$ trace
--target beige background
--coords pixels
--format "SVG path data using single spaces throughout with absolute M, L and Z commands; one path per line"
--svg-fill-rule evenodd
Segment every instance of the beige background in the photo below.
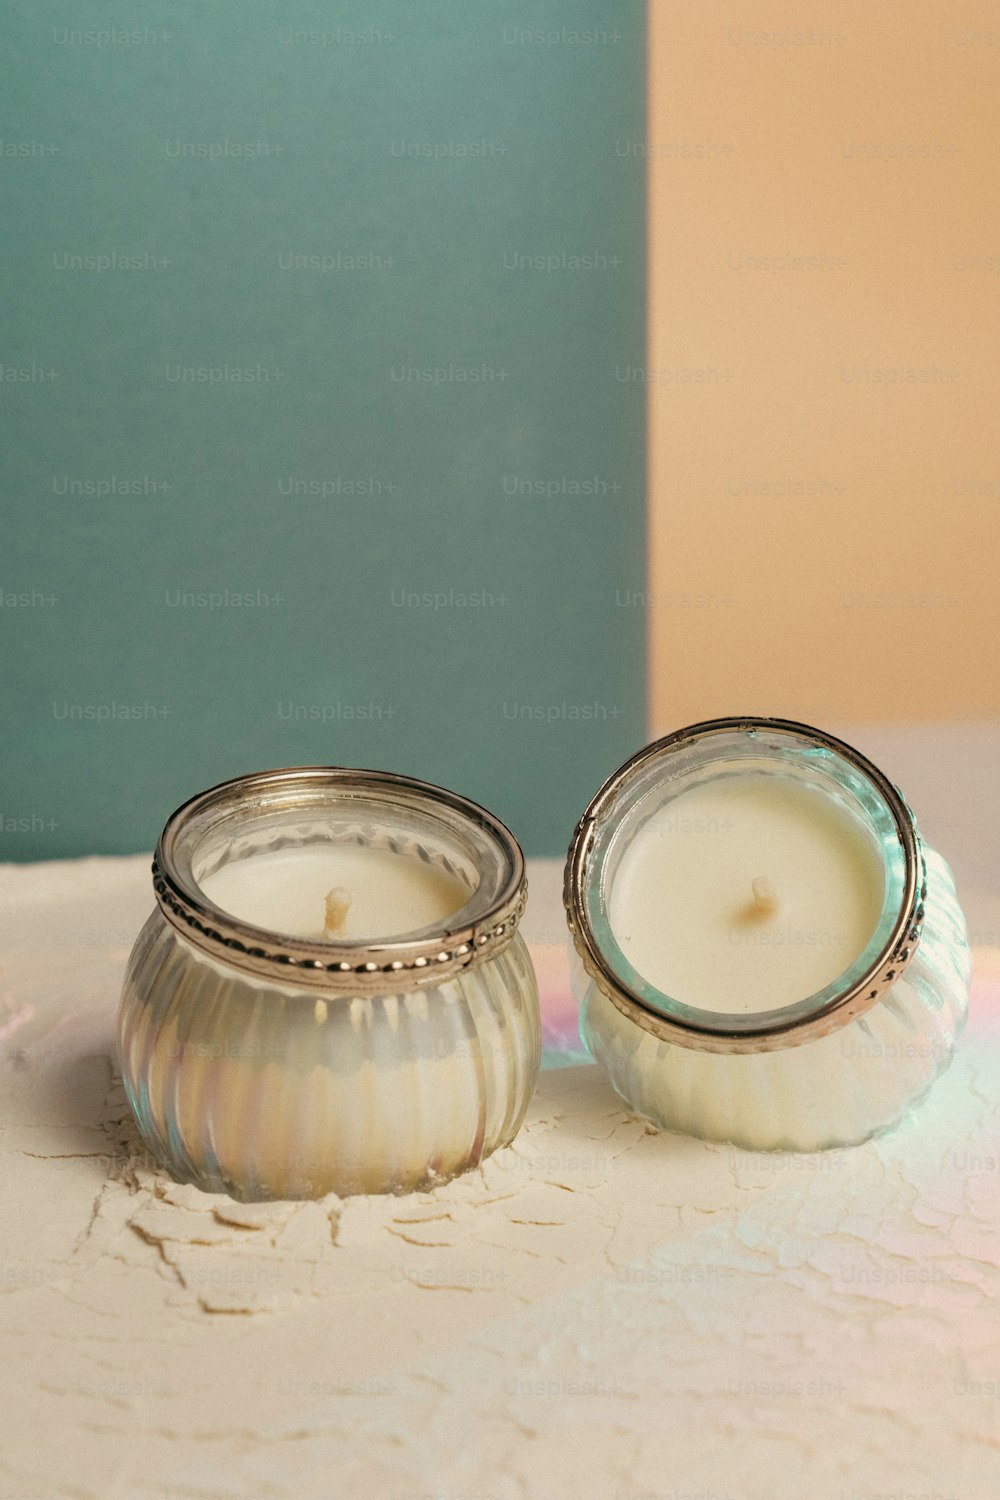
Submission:
M 1000 475 L 996 417 L 1000 281 L 1000 8 L 984 4 L 844 3 L 833 6 L 650 0 L 651 62 L 647 153 L 650 191 L 650 318 L 646 380 L 650 419 L 650 555 L 651 727 L 655 734 L 708 715 L 746 711 L 782 713 L 826 724 L 987 717 L 1000 704 L 998 534 Z

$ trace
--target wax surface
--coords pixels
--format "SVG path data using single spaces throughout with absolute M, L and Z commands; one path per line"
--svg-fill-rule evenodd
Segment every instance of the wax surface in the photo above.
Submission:
M 327 894 L 338 887 L 351 898 L 343 921 L 336 931 L 325 934 L 339 940 L 360 941 L 398 936 L 445 920 L 467 902 L 470 890 L 446 871 L 413 858 L 358 845 L 328 845 L 266 852 L 225 866 L 200 881 L 204 894 L 225 911 L 255 925 L 294 936 L 323 937 Z
M 820 791 L 780 775 L 746 773 L 718 778 L 684 791 L 660 809 L 644 824 L 623 854 L 613 880 L 608 904 L 610 924 L 624 955 L 648 983 L 681 1003 L 716 1012 L 758 1013 L 802 1001 L 838 978 L 862 952 L 877 927 L 883 894 L 882 864 L 874 839 L 848 809 Z

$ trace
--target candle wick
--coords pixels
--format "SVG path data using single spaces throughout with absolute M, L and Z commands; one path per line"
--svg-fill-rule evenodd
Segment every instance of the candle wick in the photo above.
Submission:
M 336 935 L 341 931 L 351 905 L 351 894 L 344 888 L 338 887 L 330 890 L 325 899 L 325 909 L 324 936 Z
M 755 877 L 751 883 L 751 887 L 753 899 L 753 914 L 759 918 L 772 917 L 778 909 L 778 897 L 775 888 L 765 877 Z

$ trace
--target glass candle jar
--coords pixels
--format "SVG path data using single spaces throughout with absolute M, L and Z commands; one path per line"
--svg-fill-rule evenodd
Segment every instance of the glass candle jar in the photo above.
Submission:
M 792 721 L 735 717 L 695 725 L 650 745 L 621 767 L 598 792 L 575 832 L 566 868 L 565 900 L 574 944 L 583 1041 L 629 1106 L 663 1128 L 760 1150 L 807 1150 L 856 1143 L 893 1126 L 947 1065 L 966 1012 L 970 962 L 965 923 L 947 864 L 922 844 L 911 813 L 899 792 L 869 760 L 833 737 Z
M 440 1182 L 474 1165 L 515 1137 L 539 1070 L 540 1032 L 536 980 L 518 925 L 527 893 L 523 857 L 512 834 L 486 810 L 448 791 L 388 773 L 337 768 L 291 768 L 240 777 L 197 795 L 169 817 L 152 865 L 157 906 L 138 938 L 127 966 L 119 1017 L 119 1044 L 125 1087 L 145 1144 L 175 1178 L 246 1200 L 410 1191 Z

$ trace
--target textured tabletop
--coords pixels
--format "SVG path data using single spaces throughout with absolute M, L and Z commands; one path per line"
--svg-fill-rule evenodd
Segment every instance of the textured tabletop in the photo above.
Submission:
M 549 1063 L 518 1140 L 477 1171 L 425 1196 L 246 1206 L 173 1184 L 136 1154 L 112 1054 L 117 991 L 128 948 L 150 905 L 146 857 L 0 868 L 3 980 L 0 996 L 0 1384 L 0 1500 L 141 1500 L 168 1495 L 200 1500 L 368 1500 L 753 1500 L 996 1499 L 1000 1474 L 1000 951 L 980 942 L 971 1017 L 954 1063 L 920 1111 L 889 1136 L 862 1147 L 814 1156 L 762 1156 L 655 1132 L 623 1110 L 595 1066 L 565 1066 L 570 1035 L 555 865 L 535 866 L 527 931 L 542 977 Z

